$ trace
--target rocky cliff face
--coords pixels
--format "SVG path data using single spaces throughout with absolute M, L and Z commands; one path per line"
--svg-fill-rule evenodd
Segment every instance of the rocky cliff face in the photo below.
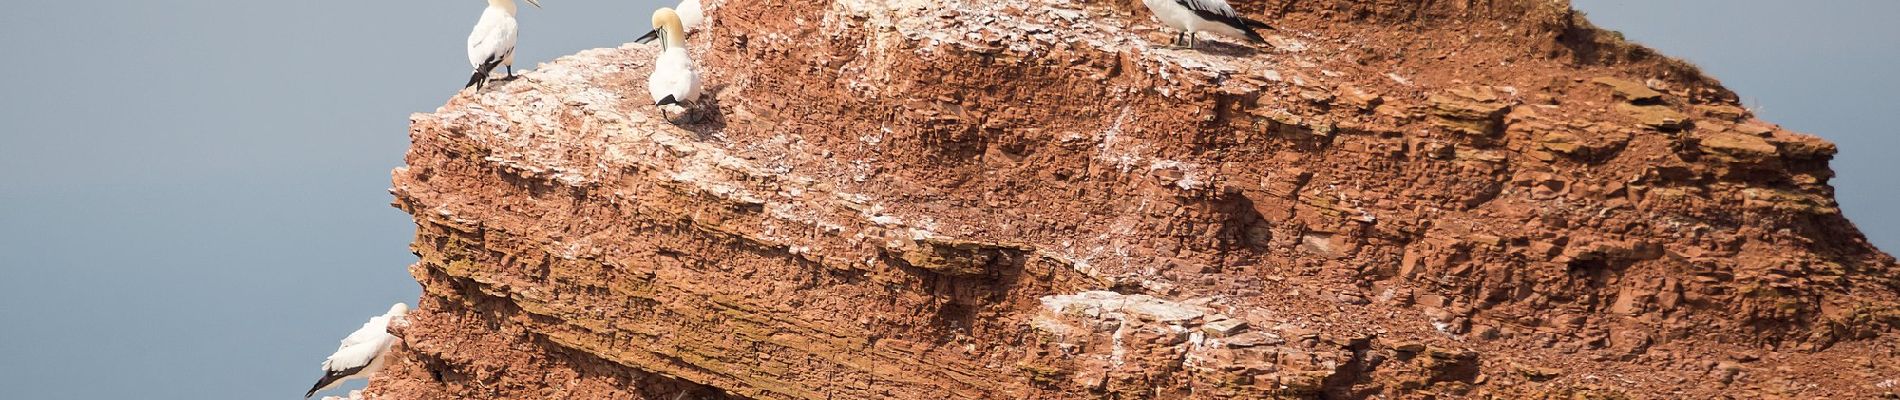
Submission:
M 672 125 L 644 100 L 652 47 L 582 51 L 479 94 L 462 93 L 437 112 L 414 115 L 407 165 L 394 172 L 395 203 L 418 222 L 413 273 L 426 290 L 389 368 L 368 390 L 372 399 L 695 398 L 765 399 L 1567 397 L 1591 398 L 1872 397 L 1896 391 L 1900 279 L 1893 259 L 1871 247 L 1837 209 L 1828 182 L 1833 144 L 1752 118 L 1732 93 L 1688 66 L 1594 28 L 1562 0 L 1420 1 L 1237 1 L 1238 10 L 1281 27 L 1264 46 L 1209 42 L 1200 50 L 1164 48 L 1170 37 L 1134 0 L 839 0 L 713 2 L 710 28 L 691 38 L 711 90 L 704 121 Z

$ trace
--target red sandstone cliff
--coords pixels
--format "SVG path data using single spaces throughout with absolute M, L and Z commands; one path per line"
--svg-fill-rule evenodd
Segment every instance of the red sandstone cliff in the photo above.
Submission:
M 1875 397 L 1896 391 L 1900 279 L 1893 259 L 1870 246 L 1836 208 L 1828 181 L 1833 144 L 1753 119 L 1731 93 L 1691 67 L 1593 28 L 1561 0 L 1379 1 L 1239 1 L 1236 8 L 1281 27 L 1263 47 L 1217 44 L 1200 51 L 1161 48 L 1169 38 L 1135 1 L 993 0 L 721 1 L 708 12 L 715 23 L 692 38 L 717 117 L 681 127 L 666 123 L 643 99 L 652 48 L 636 45 L 582 52 L 478 94 L 460 94 L 435 113 L 414 115 L 407 165 L 394 172 L 395 204 L 417 219 L 414 274 L 426 290 L 389 368 L 367 391 L 372 399 L 637 398 L 855 399 L 1537 397 L 1592 398 Z

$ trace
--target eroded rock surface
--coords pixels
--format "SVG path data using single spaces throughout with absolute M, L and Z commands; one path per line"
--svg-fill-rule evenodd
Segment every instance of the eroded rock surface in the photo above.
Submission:
M 1563 398 L 1872 397 L 1893 392 L 1900 376 L 1896 262 L 1869 245 L 1840 213 L 1828 184 L 1833 144 L 1752 118 L 1731 93 L 1693 68 L 1594 29 L 1562 1 L 1526 0 L 1481 2 L 1237 1 L 1238 10 L 1281 27 L 1260 47 L 1213 41 L 1203 50 L 1174 49 L 1138 2 L 841 0 L 832 2 L 710 2 L 711 25 L 691 38 L 710 88 L 705 120 L 671 125 L 643 99 L 652 47 L 586 50 L 413 118 L 407 165 L 394 171 L 395 204 L 417 219 L 413 274 L 426 288 L 389 370 L 365 393 L 370 398 L 442 399 L 563 398 L 746 398 L 771 399 L 1559 397 Z

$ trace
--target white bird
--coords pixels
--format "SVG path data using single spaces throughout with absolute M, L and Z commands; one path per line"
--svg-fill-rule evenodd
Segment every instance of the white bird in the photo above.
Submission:
M 684 32 L 680 19 L 676 12 L 669 8 L 662 8 L 654 12 L 652 22 L 662 43 L 660 55 L 656 58 L 653 72 L 649 79 L 649 90 L 655 105 L 664 106 L 691 102 L 697 100 L 701 92 L 701 85 L 698 75 L 685 47 Z
M 321 391 L 336 387 L 347 381 L 357 379 L 367 379 L 383 367 L 382 355 L 399 339 L 388 333 L 387 328 L 392 320 L 403 318 L 409 309 L 405 303 L 396 303 L 383 315 L 371 318 L 360 328 L 342 339 L 339 348 L 323 362 L 322 367 L 324 374 L 306 394 L 306 399 Z
M 513 77 L 512 69 L 513 57 L 517 39 L 516 5 L 513 0 L 488 0 L 488 4 L 467 40 L 467 54 L 475 72 L 464 88 L 472 86 L 479 90 L 487 81 L 492 70 L 498 67 L 506 67 L 510 78 Z M 527 0 L 529 4 L 539 8 L 538 0 Z
M 1160 22 L 1183 32 L 1176 37 L 1174 45 L 1179 46 L 1184 42 L 1187 48 L 1194 48 L 1195 32 L 1210 32 L 1236 38 L 1242 38 L 1255 42 L 1266 42 L 1253 28 L 1274 29 L 1265 23 L 1243 17 L 1225 0 L 1143 0 L 1144 4 L 1151 10 Z
M 682 0 L 675 10 L 682 24 L 683 31 L 688 32 L 696 32 L 704 20 L 704 15 L 702 5 L 700 0 Z M 657 38 L 661 30 L 657 28 L 636 39 L 636 43 L 644 44 L 652 41 Z

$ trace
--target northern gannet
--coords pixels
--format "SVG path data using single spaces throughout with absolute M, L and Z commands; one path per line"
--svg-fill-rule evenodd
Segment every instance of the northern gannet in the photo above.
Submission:
M 474 73 L 465 87 L 476 87 L 478 91 L 488 79 L 491 72 L 497 67 L 506 67 L 509 77 L 513 77 L 512 64 L 517 38 L 516 6 L 513 0 L 488 0 L 488 4 L 467 40 L 467 53 L 471 64 L 474 68 Z M 529 4 L 539 8 L 538 0 L 527 0 Z
M 665 111 L 665 106 L 691 102 L 699 98 L 701 87 L 698 75 L 685 47 L 684 32 L 679 16 L 672 8 L 662 8 L 654 12 L 652 21 L 661 43 L 661 52 L 654 62 L 654 70 L 649 79 L 649 88 L 653 101 Z
M 400 340 L 387 332 L 387 328 L 392 320 L 403 318 L 409 309 L 405 303 L 396 303 L 383 315 L 371 318 L 360 328 L 343 339 L 338 349 L 323 362 L 322 367 L 324 374 L 306 394 L 306 400 L 318 392 L 332 388 L 352 379 L 367 379 L 383 367 L 382 355 L 390 346 Z
M 682 24 L 683 31 L 688 32 L 696 31 L 700 26 L 704 20 L 703 8 L 700 0 L 682 0 L 678 5 L 675 10 Z M 657 38 L 661 30 L 657 28 L 636 39 L 636 43 L 644 44 L 652 41 Z
M 1243 17 L 1225 0 L 1143 0 L 1144 4 L 1151 10 L 1160 22 L 1183 32 L 1177 35 L 1175 45 L 1180 46 L 1184 41 L 1187 48 L 1194 48 L 1195 32 L 1211 32 L 1231 37 L 1247 39 L 1254 42 L 1266 42 L 1253 28 L 1273 29 L 1265 23 Z

